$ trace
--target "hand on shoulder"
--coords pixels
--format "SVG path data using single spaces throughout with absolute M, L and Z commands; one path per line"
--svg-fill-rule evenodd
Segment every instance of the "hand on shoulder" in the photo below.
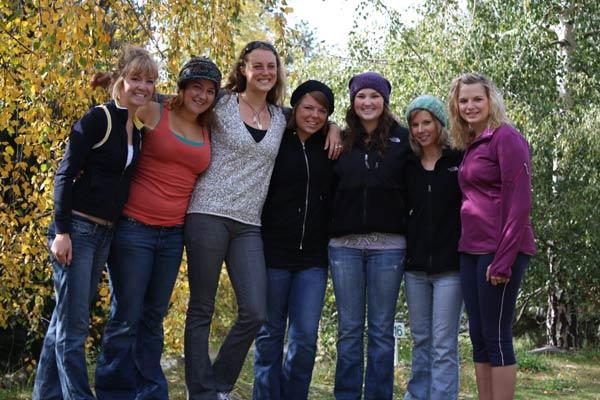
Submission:
M 144 126 L 151 129 L 155 128 L 159 121 L 161 116 L 161 104 L 153 101 L 149 101 L 145 106 L 139 107 L 136 113 L 136 117 L 142 122 Z

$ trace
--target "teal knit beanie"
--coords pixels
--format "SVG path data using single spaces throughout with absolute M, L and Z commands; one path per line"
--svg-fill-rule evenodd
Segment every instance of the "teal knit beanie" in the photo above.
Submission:
M 426 95 L 419 96 L 411 101 L 406 110 L 405 116 L 408 123 L 410 126 L 410 118 L 413 111 L 418 110 L 425 110 L 430 112 L 444 127 L 448 127 L 448 116 L 446 112 L 445 106 L 443 102 L 437 98 L 431 95 Z

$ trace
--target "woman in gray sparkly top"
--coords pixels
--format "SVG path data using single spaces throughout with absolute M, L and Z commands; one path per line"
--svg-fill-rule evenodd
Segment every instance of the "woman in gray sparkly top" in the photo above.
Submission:
M 212 160 L 206 172 L 199 178 L 190 202 L 185 223 L 185 234 L 190 292 L 185 331 L 185 359 L 186 381 L 189 400 L 208 399 L 227 399 L 237 379 L 248 351 L 259 329 L 266 317 L 266 272 L 260 228 L 260 217 L 274 163 L 286 124 L 286 119 L 280 106 L 284 97 L 285 73 L 278 53 L 270 43 L 254 41 L 247 44 L 239 55 L 225 86 L 226 92 L 218 101 L 215 107 L 216 120 L 212 132 Z M 222 262 L 224 261 L 237 298 L 238 317 L 222 345 L 214 362 L 209 359 L 208 340 Z

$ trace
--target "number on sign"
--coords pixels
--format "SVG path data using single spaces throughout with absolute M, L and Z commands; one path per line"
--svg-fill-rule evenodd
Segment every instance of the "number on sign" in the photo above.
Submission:
M 402 322 L 395 322 L 394 325 L 394 337 L 397 338 L 402 338 L 406 336 L 405 328 L 405 324 Z

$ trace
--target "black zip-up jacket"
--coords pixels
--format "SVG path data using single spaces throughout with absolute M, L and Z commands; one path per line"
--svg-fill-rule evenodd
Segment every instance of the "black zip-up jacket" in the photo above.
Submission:
M 376 232 L 404 234 L 405 230 L 405 211 L 403 198 L 404 180 L 403 171 L 407 155 L 410 150 L 408 142 L 408 130 L 400 125 L 395 125 L 390 132 L 389 144 L 382 157 L 376 149 L 367 150 L 362 143 L 356 143 L 350 151 L 344 152 L 337 161 L 334 167 L 335 192 L 330 230 L 330 237 Z
M 111 116 L 112 129 L 108 138 L 103 145 L 95 149 L 92 148 L 106 136 L 107 118 L 103 108 L 93 107 L 79 120 L 72 127 L 65 153 L 56 173 L 54 183 L 54 221 L 57 233 L 71 233 L 71 211 L 74 210 L 110 221 L 115 221 L 120 214 L 128 196 L 131 178 L 138 159 L 141 142 L 141 132 L 134 126 L 132 140 L 134 153 L 132 162 L 126 169 L 127 151 L 127 139 L 126 124 L 129 110 L 117 106 L 113 100 L 106 104 Z M 77 180 L 76 177 L 80 171 L 84 172 Z
M 328 263 L 327 251 L 328 237 L 327 232 L 331 203 L 330 194 L 332 171 L 332 161 L 328 159 L 326 150 L 324 150 L 325 138 L 323 134 L 316 133 L 309 137 L 303 144 L 293 131 L 287 130 L 284 134 L 275 163 L 266 200 L 263 207 L 261 232 L 263 238 L 266 267 L 279 268 L 300 269 L 310 267 L 327 267 Z
M 441 157 L 436 163 L 433 171 L 426 171 L 422 166 L 420 159 L 411 152 L 405 171 L 406 182 L 407 230 L 407 258 L 406 271 L 419 271 L 431 274 L 458 271 L 459 267 L 458 242 L 460 235 L 460 216 L 461 194 L 458 182 L 458 171 L 464 152 L 453 150 L 445 149 Z

